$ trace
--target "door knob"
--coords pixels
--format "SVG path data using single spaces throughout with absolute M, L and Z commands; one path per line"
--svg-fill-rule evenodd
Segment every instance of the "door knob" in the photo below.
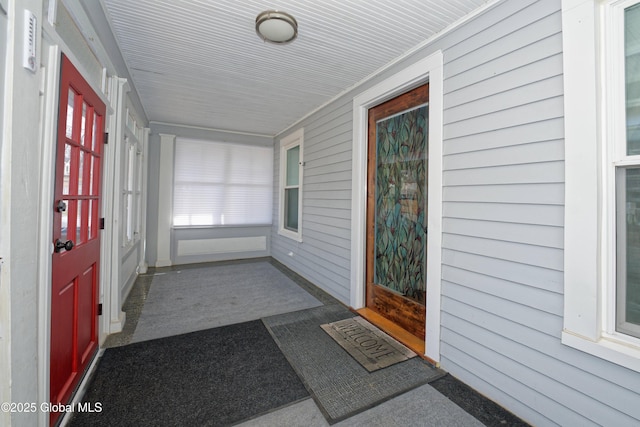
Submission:
M 59 200 L 56 206 L 57 213 L 58 212 L 62 212 L 66 211 L 66 203 L 63 202 L 65 201 Z
M 58 253 L 62 251 L 63 249 L 67 251 L 69 251 L 73 249 L 74 245 L 73 241 L 69 240 L 65 242 L 63 242 L 59 239 L 57 239 L 55 243 L 55 252 Z

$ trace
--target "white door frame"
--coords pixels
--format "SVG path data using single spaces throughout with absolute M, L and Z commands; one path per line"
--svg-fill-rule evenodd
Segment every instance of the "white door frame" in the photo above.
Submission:
M 429 190 L 428 199 L 427 280 L 426 311 L 427 315 L 426 324 L 425 355 L 437 363 L 440 359 L 440 304 L 442 241 L 442 195 L 443 83 L 443 56 L 440 50 L 391 76 L 354 98 L 353 103 L 353 124 L 351 242 L 351 274 L 350 305 L 357 310 L 365 306 L 366 222 L 368 109 L 429 81 L 429 135 L 428 174 Z

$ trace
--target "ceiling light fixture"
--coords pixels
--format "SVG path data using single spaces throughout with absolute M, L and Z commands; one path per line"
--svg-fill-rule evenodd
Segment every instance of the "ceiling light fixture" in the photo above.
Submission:
M 272 10 L 268 10 L 259 14 L 256 18 L 256 22 L 255 26 L 257 34 L 265 41 L 277 44 L 284 44 L 292 41 L 297 37 L 298 27 L 297 21 L 290 15 L 284 12 Z

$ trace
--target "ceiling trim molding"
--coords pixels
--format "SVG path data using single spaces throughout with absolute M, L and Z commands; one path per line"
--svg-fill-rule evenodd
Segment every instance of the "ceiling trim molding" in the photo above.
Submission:
M 267 138 L 274 138 L 276 135 L 246 132 L 229 130 L 216 128 L 212 128 L 206 127 L 171 123 L 167 122 L 155 121 L 150 121 L 149 124 L 152 125 L 174 127 L 190 129 L 231 134 L 247 136 Z
M 441 31 L 428 38 L 403 54 L 370 74 L 352 86 L 344 90 L 337 95 L 313 110 L 282 130 L 276 133 L 273 137 L 276 138 L 294 128 L 308 118 L 332 103 L 336 101 L 350 92 L 362 86 L 375 77 L 386 71 L 395 65 L 403 61 L 422 49 L 430 45 L 436 41 L 469 21 L 482 14 L 505 0 L 489 0 L 483 5 L 446 27 Z

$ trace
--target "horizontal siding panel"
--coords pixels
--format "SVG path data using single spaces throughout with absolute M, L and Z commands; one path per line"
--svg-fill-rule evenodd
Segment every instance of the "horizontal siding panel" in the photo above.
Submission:
M 470 289 L 503 299 L 544 312 L 559 316 L 563 316 L 563 299 L 562 294 L 551 292 L 533 287 L 523 285 L 470 271 L 444 265 L 442 271 L 442 278 L 446 281 Z
M 500 185 L 489 185 L 479 186 L 473 185 L 465 186 L 443 187 L 443 199 L 446 203 L 448 201 L 463 202 L 487 202 L 510 203 L 563 205 L 564 201 L 564 184 L 556 183 L 549 183 L 545 184 L 522 184 Z
M 491 42 L 499 42 L 504 37 L 509 37 L 516 31 L 521 29 L 531 22 L 545 17 L 558 10 L 558 5 L 556 0 L 545 0 L 534 2 L 528 5 L 522 0 L 505 7 L 499 8 L 505 16 L 500 18 L 500 21 L 496 23 L 491 22 L 490 25 L 475 27 L 482 29 L 478 33 L 447 49 L 447 59 L 454 60 L 464 56 L 482 47 Z M 514 8 L 518 6 L 523 7 L 519 10 L 507 10 L 508 7 Z
M 350 150 L 351 148 L 349 145 L 342 142 L 332 145 L 321 145 L 319 144 L 315 145 L 317 149 L 313 151 L 309 148 L 315 146 L 309 144 L 305 141 L 304 148 L 304 161 L 311 161 L 336 154 L 343 153 Z M 320 149 L 317 147 L 323 147 Z
M 457 349 L 449 354 L 461 364 L 467 357 L 463 356 L 468 350 L 474 359 L 480 359 L 470 366 L 474 372 L 479 372 L 483 379 L 489 379 L 489 375 L 495 375 L 496 370 L 488 368 L 489 363 L 500 368 L 500 373 L 514 381 L 504 391 L 517 390 L 517 395 L 521 398 L 526 396 L 526 402 L 542 414 L 549 416 L 557 423 L 564 426 L 595 426 L 599 425 L 589 419 L 594 409 L 577 412 L 567 408 L 567 399 L 574 399 L 578 401 L 585 401 L 586 397 L 579 395 L 561 384 L 555 382 L 551 379 L 532 370 L 514 360 L 504 356 L 482 345 L 447 330 L 443 330 L 443 335 L 448 337 L 448 345 L 452 346 L 449 350 Z M 534 395 L 538 398 L 533 398 L 527 395 Z
M 312 222 L 317 224 L 321 224 L 327 226 L 346 229 L 350 229 L 351 222 L 349 217 L 344 219 L 333 216 L 329 216 L 313 215 L 307 210 L 304 218 L 306 223 Z
M 558 249 L 562 249 L 564 245 L 564 229 L 561 227 L 553 227 L 537 225 L 510 223 L 486 220 L 475 220 L 448 218 L 443 218 L 443 229 L 448 233 L 480 238 L 540 246 Z
M 494 130 L 523 125 L 529 123 L 557 118 L 563 116 L 563 97 L 555 97 L 501 111 L 492 113 L 453 123 L 448 124 L 444 126 L 444 139 L 456 138 L 461 136 L 478 134 Z
M 533 349 L 538 346 L 518 344 L 486 329 L 478 322 L 468 322 L 452 317 L 447 319 L 451 334 L 449 341 L 455 348 L 468 350 L 486 362 L 495 361 L 503 367 L 503 371 L 518 381 L 529 386 L 537 392 L 542 393 L 568 408 L 580 408 L 580 415 L 588 418 L 591 422 L 601 425 L 610 425 L 615 420 L 614 425 L 630 425 L 637 420 L 624 413 L 625 408 L 632 408 L 628 393 L 620 393 L 624 390 L 617 385 L 599 379 Z M 593 395 L 599 393 L 606 397 L 602 402 L 603 406 L 594 405 Z M 464 335 L 454 331 L 464 331 Z
M 334 265 L 343 270 L 350 270 L 350 261 L 349 257 L 342 257 L 334 253 L 326 251 L 311 245 L 303 245 L 299 250 L 298 254 L 304 256 L 305 259 L 315 259 L 316 262 L 325 263 L 328 265 Z
M 451 234 L 444 230 L 442 241 L 442 247 L 448 249 L 464 252 L 483 255 L 493 258 L 501 259 L 561 271 L 563 270 L 563 251 L 559 249 L 508 242 Z
M 446 97 L 449 93 L 492 79 L 494 86 L 494 92 L 504 91 L 503 84 L 509 84 L 508 79 L 501 83 L 502 77 L 514 70 L 522 70 L 523 74 L 527 72 L 526 67 L 537 62 L 558 54 L 562 53 L 562 39 L 560 34 L 556 33 L 543 38 L 527 46 L 523 45 L 517 50 L 503 56 L 475 65 L 467 70 L 460 67 L 454 71 L 445 69 L 443 89 Z M 540 80 L 539 76 L 531 81 Z
M 540 100 L 561 96 L 563 95 L 563 79 L 561 73 L 558 75 L 545 79 L 536 81 L 516 88 L 493 94 L 493 95 L 469 102 L 444 110 L 444 123 L 447 124 L 479 116 L 493 112 L 504 110 L 516 107 Z
M 465 287 L 443 280 L 442 293 L 444 303 L 445 297 L 464 304 L 471 306 L 488 313 L 492 313 L 502 318 L 520 325 L 531 328 L 548 335 L 560 339 L 562 328 L 562 317 L 540 311 L 530 307 Z
M 443 171 L 443 182 L 445 186 L 476 185 L 508 184 L 553 183 L 564 182 L 564 162 L 560 161 L 550 162 L 516 165 L 511 165 L 469 169 L 455 170 Z
M 459 268 L 504 280 L 560 294 L 563 292 L 564 277 L 562 271 L 553 270 L 511 261 L 489 257 L 482 254 L 476 254 L 463 252 L 447 249 L 443 249 L 442 254 L 442 265 Z
M 443 311 L 447 317 L 442 319 L 444 324 L 451 325 L 449 319 L 460 319 L 470 323 L 480 325 L 488 331 L 500 331 L 500 335 L 511 341 L 531 348 L 567 366 L 572 375 L 583 377 L 577 379 L 569 378 L 566 382 L 574 382 L 586 381 L 591 384 L 604 384 L 603 388 L 607 389 L 611 384 L 615 385 L 616 395 L 606 397 L 615 399 L 618 395 L 621 402 L 625 402 L 623 411 L 640 419 L 640 407 L 636 405 L 638 385 L 633 376 L 628 376 L 628 371 L 613 364 L 602 360 L 598 369 L 594 369 L 593 360 L 588 354 L 564 345 L 556 338 L 519 324 L 511 323 L 507 327 L 503 326 L 507 320 L 495 314 L 486 312 L 465 304 L 447 299 L 443 305 Z M 597 398 L 599 387 L 591 387 L 586 393 Z M 449 329 L 461 330 L 450 325 Z M 581 386 L 575 388 L 586 388 Z
M 318 242 L 326 243 L 328 245 L 338 247 L 345 249 L 350 249 L 350 240 L 345 238 L 340 238 L 326 235 L 322 233 L 316 231 L 312 229 L 306 229 L 303 223 L 303 242 L 314 245 L 319 247 L 321 243 Z M 327 250 L 330 250 L 328 246 L 327 245 Z
M 445 170 L 450 171 L 454 170 L 484 167 L 514 165 L 533 163 L 551 162 L 564 161 L 564 140 L 552 140 L 505 147 L 487 149 L 479 151 L 455 154 L 444 156 L 443 161 L 443 166 Z
M 349 209 L 338 209 L 326 207 L 321 207 L 311 206 L 307 204 L 305 207 L 305 218 L 311 218 L 315 216 L 321 218 L 327 218 L 327 220 L 331 221 L 335 219 L 340 220 L 351 220 L 351 213 Z
M 561 227 L 564 225 L 564 210 L 563 206 L 549 205 L 490 203 L 447 202 L 443 206 L 443 217 L 448 218 L 470 219 L 477 220 L 488 220 L 513 223 L 552 226 Z
M 443 107 L 446 111 L 454 107 L 488 97 L 500 93 L 524 86 L 540 80 L 543 80 L 557 76 L 562 73 L 563 68 L 561 51 L 531 63 L 519 67 L 499 74 L 495 74 L 483 80 L 477 81 L 473 83 L 465 82 L 465 86 L 455 88 L 452 84 L 444 99 Z
M 305 189 L 304 195 L 305 199 L 330 200 L 351 200 L 351 190 L 324 191 L 306 191 Z
M 352 151 L 346 147 L 337 147 L 337 154 L 328 153 L 324 153 L 320 152 L 310 156 L 304 153 L 304 161 L 309 168 L 316 167 L 322 164 L 327 164 L 338 163 L 346 161 L 350 161 L 352 156 Z
M 317 208 L 317 207 L 330 209 L 345 210 L 351 210 L 351 200 L 344 199 L 340 200 L 330 199 L 332 200 L 312 198 L 305 194 L 303 204 L 303 210 L 309 208 Z
M 490 399 L 501 403 L 501 406 L 507 407 L 525 421 L 534 426 L 554 426 L 558 425 L 544 415 L 550 412 L 557 403 L 543 396 L 540 396 L 532 390 L 523 386 L 500 372 L 495 366 L 489 366 L 488 371 L 492 376 L 487 380 L 477 377 L 475 369 L 484 365 L 475 359 L 470 364 L 466 360 L 473 357 L 445 343 L 442 347 L 443 355 L 441 359 L 441 365 L 452 375 Z M 527 402 L 531 399 L 538 405 L 547 407 L 549 412 L 540 413 L 513 397 L 515 396 Z M 483 373 L 488 369 L 481 369 Z M 550 405 L 545 405 L 548 401 Z
M 351 186 L 352 173 L 349 169 L 349 171 L 344 171 L 331 173 L 319 174 L 312 175 L 304 174 L 304 185 L 310 184 L 327 183 L 331 182 L 344 181 L 348 182 Z
M 536 46 L 534 50 L 528 49 L 538 42 L 558 34 L 561 27 L 561 13 L 552 13 L 513 32 L 506 37 L 487 43 L 463 56 L 448 62 L 445 65 L 445 76 L 455 76 L 471 69 L 477 69 L 480 75 L 483 75 L 483 66 L 490 62 L 497 62 L 492 66 L 494 70 L 501 69 L 505 66 L 522 65 L 522 59 L 528 63 L 533 62 L 531 59 L 539 59 L 534 51 L 546 51 Z M 526 60 L 527 54 L 531 58 Z
M 350 239 L 351 234 L 351 230 L 346 228 L 342 228 L 320 223 L 308 220 L 305 216 L 303 227 L 303 231 L 306 235 L 310 231 L 312 231 L 323 234 L 329 238 L 335 238 L 347 240 Z
M 327 124 L 323 127 L 318 129 L 316 133 L 307 132 L 305 128 L 304 136 L 305 146 L 310 148 L 309 152 L 315 152 L 317 148 L 324 147 L 324 143 L 329 143 L 326 145 L 332 145 L 331 142 L 339 142 L 348 141 L 352 133 L 352 125 L 350 121 L 346 121 L 343 123 L 331 123 Z
M 315 163 L 307 163 L 304 168 L 304 177 L 318 175 L 327 174 L 336 172 L 351 171 L 351 160 L 350 158 L 347 160 L 339 162 L 335 162 L 328 164 L 319 161 Z
M 321 183 L 310 183 L 304 182 L 304 192 L 310 192 L 326 190 L 332 191 L 341 190 L 351 190 L 351 182 L 342 180 L 343 181 L 336 181 Z
M 556 118 L 529 123 L 516 127 L 498 129 L 480 134 L 459 137 L 446 140 L 443 144 L 443 153 L 445 157 L 453 154 L 477 151 L 487 149 L 525 144 L 541 141 L 556 140 L 564 140 L 564 123 L 562 118 Z

